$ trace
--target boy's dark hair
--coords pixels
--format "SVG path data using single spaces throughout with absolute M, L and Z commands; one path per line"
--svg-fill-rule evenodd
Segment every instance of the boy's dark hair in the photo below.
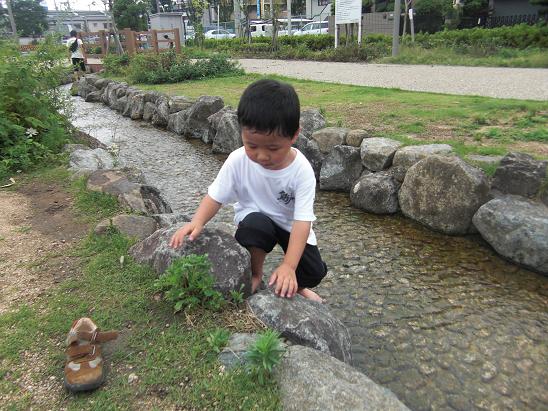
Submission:
M 293 87 L 289 84 L 269 79 L 264 79 L 255 82 L 248 86 L 244 92 L 240 100 L 237 113 L 240 126 L 267 133 L 276 132 L 285 137 L 292 138 L 299 128 L 300 112 L 300 105 L 298 97 Z

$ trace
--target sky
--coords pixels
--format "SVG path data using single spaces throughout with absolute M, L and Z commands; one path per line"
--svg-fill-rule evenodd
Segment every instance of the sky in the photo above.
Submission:
M 99 10 L 104 11 L 104 6 L 101 0 L 47 0 L 48 10 L 55 10 L 55 3 L 57 3 L 57 8 L 65 10 L 66 8 L 66 2 L 70 1 L 70 6 L 72 10 Z

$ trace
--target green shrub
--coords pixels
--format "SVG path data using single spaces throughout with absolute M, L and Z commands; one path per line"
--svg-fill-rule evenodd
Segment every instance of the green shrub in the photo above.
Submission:
M 178 55 L 173 51 L 157 54 L 138 54 L 130 58 L 129 66 L 127 72 L 129 79 L 135 83 L 155 84 L 170 83 L 175 83 L 190 80 L 226 76 L 226 75 L 243 74 L 243 71 L 237 67 L 236 63 L 229 60 L 227 56 L 219 54 L 206 59 L 202 59 L 193 63 L 187 56 L 182 55 Z
M 129 64 L 129 55 L 126 53 L 120 55 L 112 54 L 107 54 L 103 59 L 103 67 L 106 73 L 113 75 L 123 75 Z
M 197 307 L 202 307 L 214 310 L 218 310 L 224 305 L 225 301 L 221 293 L 213 289 L 214 283 L 214 279 L 210 273 L 210 269 L 211 265 L 206 255 L 199 256 L 192 254 L 175 260 L 159 278 L 155 283 L 156 288 L 160 291 L 165 291 L 164 296 L 166 300 L 174 304 L 174 309 L 176 312 L 187 309 L 191 310 Z
M 0 180 L 15 170 L 28 170 L 41 163 L 54 161 L 69 137 L 67 130 L 68 121 L 60 112 L 68 103 L 67 97 L 58 87 L 69 73 L 63 63 L 66 59 L 66 49 L 58 44 L 56 39 L 50 36 L 40 43 L 35 51 L 23 56 L 12 42 L 0 40 Z
M 271 330 L 265 330 L 259 337 L 247 353 L 247 357 L 249 361 L 249 372 L 256 377 L 259 384 L 263 385 L 267 382 L 271 375 L 274 367 L 280 362 L 284 351 L 281 347 L 280 342 L 280 336 L 278 332 Z

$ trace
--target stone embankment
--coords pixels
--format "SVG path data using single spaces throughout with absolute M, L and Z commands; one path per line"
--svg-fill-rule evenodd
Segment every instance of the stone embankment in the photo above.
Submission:
M 372 213 L 387 214 L 399 212 L 433 230 L 452 235 L 461 235 L 477 232 L 499 253 L 507 259 L 544 274 L 548 273 L 548 211 L 547 162 L 535 160 L 526 154 L 512 153 L 501 159 L 475 157 L 466 162 L 456 156 L 449 145 L 437 144 L 402 147 L 401 143 L 392 139 L 371 137 L 365 131 L 326 126 L 325 120 L 317 110 L 306 110 L 301 115 L 302 132 L 295 145 L 310 161 L 318 178 L 320 189 L 348 192 L 354 206 Z M 211 144 L 213 152 L 227 154 L 242 145 L 235 109 L 225 107 L 221 97 L 203 96 L 194 101 L 185 97 L 168 97 L 155 92 L 145 92 L 114 81 L 89 75 L 78 83 L 78 92 L 86 101 L 101 102 L 128 117 L 147 121 L 190 139 L 201 139 L 204 143 Z M 500 165 L 491 179 L 470 163 L 499 161 Z

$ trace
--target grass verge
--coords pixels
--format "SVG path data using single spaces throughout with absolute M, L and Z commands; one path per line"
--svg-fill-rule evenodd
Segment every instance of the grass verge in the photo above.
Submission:
M 0 316 L 0 409 L 26 409 L 30 408 L 79 410 L 132 409 L 211 409 L 278 410 L 280 406 L 277 389 L 273 381 L 261 387 L 248 373 L 239 370 L 227 373 L 220 365 L 206 338 L 215 330 L 248 331 L 257 329 L 257 324 L 250 320 L 243 307 L 230 305 L 220 313 L 203 310 L 174 315 L 170 305 L 155 297 L 153 284 L 157 276 L 150 268 L 136 263 L 128 255 L 128 249 L 134 242 L 116 232 L 100 237 L 90 234 L 76 246 L 68 250 L 68 254 L 75 262 L 75 274 L 49 290 L 48 294 L 32 305 L 23 304 Z M 120 331 L 120 337 L 116 342 L 105 345 L 110 366 L 106 384 L 94 392 L 75 395 L 66 394 L 60 387 L 63 376 L 64 352 L 63 342 L 73 320 L 88 315 L 104 330 L 115 329 Z M 77 217 L 90 224 L 119 211 L 108 195 L 87 192 L 79 180 L 67 191 L 74 196 Z M 66 172 L 57 169 L 37 173 L 22 180 L 43 179 L 50 184 L 69 185 Z M 52 390 L 41 399 L 39 389 L 33 392 L 22 388 L 21 377 L 38 388 L 54 381 Z M 136 382 L 131 383 L 127 380 L 130 373 L 138 377 Z M 96 212 L 104 207 L 104 213 Z M 120 256 L 126 257 L 121 264 Z

